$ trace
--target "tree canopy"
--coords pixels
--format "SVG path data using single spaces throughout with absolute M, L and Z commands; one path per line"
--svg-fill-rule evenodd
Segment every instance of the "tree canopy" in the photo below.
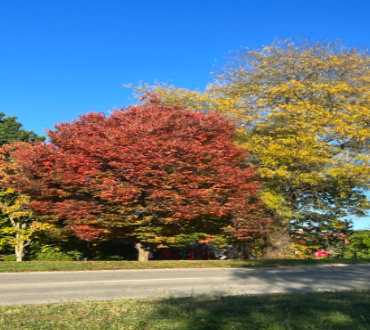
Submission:
M 58 222 L 72 231 L 81 239 L 91 240 L 112 236 L 128 237 L 150 246 L 165 246 L 210 239 L 222 241 L 227 238 L 250 239 L 256 234 L 266 232 L 263 224 L 269 220 L 256 196 L 261 186 L 254 168 L 244 163 L 248 155 L 244 149 L 234 145 L 235 124 L 214 113 L 210 114 L 188 111 L 178 105 L 164 105 L 155 97 L 142 105 L 116 110 L 108 117 L 100 113 L 89 113 L 70 123 L 63 123 L 47 132 L 51 143 L 26 144 L 12 154 L 17 163 L 17 172 L 8 179 L 9 185 L 32 197 L 31 208 L 49 221 Z

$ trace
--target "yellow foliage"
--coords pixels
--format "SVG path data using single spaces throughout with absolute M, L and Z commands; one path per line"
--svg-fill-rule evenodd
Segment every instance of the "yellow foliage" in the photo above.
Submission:
M 29 197 L 13 189 L 6 187 L 4 180 L 9 173 L 13 173 L 15 170 L 14 162 L 11 156 L 11 148 L 5 144 L 0 150 L 0 234 L 0 249 L 5 246 L 9 245 L 14 247 L 16 251 L 21 249 L 23 251 L 24 248 L 32 243 L 32 238 L 37 231 L 44 230 L 48 225 L 36 221 L 32 212 L 28 207 L 30 201 Z
M 237 144 L 246 148 L 251 155 L 250 163 L 258 165 L 260 177 L 265 183 L 260 195 L 266 206 L 283 219 L 299 219 L 302 215 L 306 222 L 311 211 L 317 211 L 319 215 L 331 214 L 332 219 L 350 214 L 360 213 L 369 208 L 369 204 L 360 191 L 369 187 L 370 167 L 369 139 L 370 135 L 370 56 L 358 49 L 347 47 L 339 42 L 314 42 L 307 40 L 279 40 L 270 45 L 257 50 L 243 49 L 228 60 L 204 91 L 190 90 L 160 83 L 154 85 L 142 84 L 133 89 L 140 93 L 151 92 L 159 96 L 167 103 L 182 102 L 186 108 L 201 111 L 214 111 L 224 115 L 238 123 L 238 135 Z

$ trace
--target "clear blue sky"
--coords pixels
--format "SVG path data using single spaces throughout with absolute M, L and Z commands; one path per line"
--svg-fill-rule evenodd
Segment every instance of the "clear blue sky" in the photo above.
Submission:
M 226 52 L 243 46 L 256 47 L 270 43 L 276 38 L 286 38 L 301 34 L 317 39 L 328 38 L 348 41 L 353 44 L 370 45 L 370 0 L 280 0 L 189 0 L 185 1 L 167 0 L 115 0 L 73 0 L 18 0 L 4 1 L 0 2 L 0 110 L 9 115 L 17 115 L 26 128 L 42 134 L 44 128 L 51 128 L 54 123 L 71 120 L 80 114 L 90 111 L 106 111 L 132 103 L 130 91 L 121 84 L 144 82 L 152 83 L 154 79 L 173 82 L 177 85 L 189 88 L 204 88 L 216 63 L 220 63 Z M 356 229 L 370 226 L 370 218 L 357 221 Z

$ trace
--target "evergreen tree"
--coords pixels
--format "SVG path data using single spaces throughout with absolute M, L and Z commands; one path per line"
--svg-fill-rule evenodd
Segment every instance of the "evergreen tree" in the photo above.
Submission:
M 5 112 L 0 112 L 0 146 L 16 141 L 28 142 L 31 141 L 42 141 L 46 140 L 44 136 L 40 136 L 33 132 L 32 130 L 30 131 L 25 130 L 20 122 L 17 121 L 18 117 L 16 116 L 6 116 Z

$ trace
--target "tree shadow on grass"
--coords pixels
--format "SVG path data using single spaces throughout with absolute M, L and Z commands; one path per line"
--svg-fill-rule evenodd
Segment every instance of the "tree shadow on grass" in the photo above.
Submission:
M 370 290 L 357 291 L 313 293 L 301 293 L 245 296 L 209 297 L 185 298 L 170 298 L 153 301 L 156 305 L 146 317 L 147 329 L 175 329 L 204 330 L 274 329 L 278 330 L 282 329 L 301 330 L 299 329 L 352 330 L 370 329 Z
M 150 314 L 150 319 L 155 321 L 149 329 L 170 329 L 162 320 L 172 321 L 173 329 L 206 330 L 272 329 L 337 330 L 355 330 L 370 329 L 370 274 L 368 265 L 358 265 L 354 267 L 347 265 L 339 267 L 326 266 L 314 267 L 308 265 L 303 267 L 266 268 L 250 269 L 242 268 L 224 271 L 215 269 L 215 275 L 214 282 L 223 281 L 230 284 L 230 294 L 242 294 L 244 289 L 250 293 L 263 293 L 280 292 L 275 294 L 261 295 L 227 296 L 227 289 L 225 284 L 219 286 L 215 285 L 211 292 L 215 297 L 172 298 L 158 300 L 155 307 Z M 333 290 L 353 290 L 335 292 Z M 195 290 L 194 295 L 202 293 Z M 357 288 L 368 288 L 361 291 Z

